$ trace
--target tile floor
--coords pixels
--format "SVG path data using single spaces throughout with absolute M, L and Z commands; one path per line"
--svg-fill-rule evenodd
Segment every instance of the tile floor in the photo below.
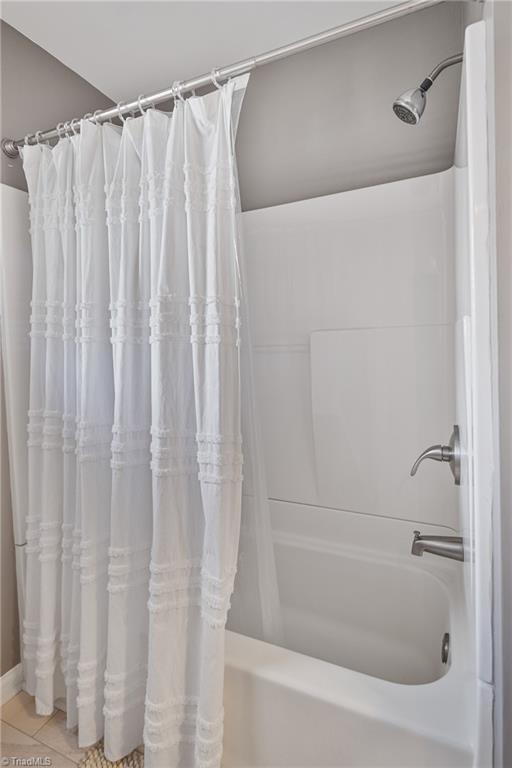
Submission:
M 85 750 L 78 749 L 76 730 L 67 730 L 66 725 L 66 715 L 58 709 L 51 716 L 39 716 L 35 714 L 34 699 L 25 692 L 20 692 L 0 708 L 1 731 L 0 746 L 1 757 L 0 766 L 31 765 L 47 766 L 51 768 L 75 768 L 85 754 Z M 35 758 L 47 758 L 47 760 L 36 762 Z M 34 758 L 27 763 L 27 758 Z M 8 758 L 16 758 L 18 761 Z

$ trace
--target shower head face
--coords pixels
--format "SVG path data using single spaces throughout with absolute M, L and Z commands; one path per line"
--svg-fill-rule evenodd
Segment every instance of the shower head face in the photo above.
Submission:
M 407 91 L 395 100 L 393 104 L 393 111 L 399 119 L 408 124 L 415 125 L 419 122 L 425 108 L 426 102 L 426 93 L 420 88 L 416 88 Z

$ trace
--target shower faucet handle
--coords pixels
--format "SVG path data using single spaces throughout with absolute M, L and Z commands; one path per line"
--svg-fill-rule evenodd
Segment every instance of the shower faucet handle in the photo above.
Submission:
M 460 448 L 459 427 L 455 425 L 448 445 L 442 445 L 440 444 L 431 446 L 422 452 L 413 465 L 410 472 L 411 477 L 415 475 L 421 463 L 424 459 L 430 459 L 443 462 L 449 462 L 452 473 L 454 477 L 455 485 L 460 485 Z

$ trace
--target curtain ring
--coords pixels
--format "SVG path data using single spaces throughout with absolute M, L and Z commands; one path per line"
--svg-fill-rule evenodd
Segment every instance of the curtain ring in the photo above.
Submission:
M 122 113 L 121 108 L 123 106 L 123 102 L 121 102 L 116 105 L 116 107 L 119 118 L 124 126 L 125 122 L 126 124 L 126 119 Z
M 29 138 L 30 134 L 27 134 L 24 138 L 24 146 L 30 146 L 29 142 Z
M 219 70 L 217 68 L 213 68 L 210 74 L 210 78 L 212 83 L 214 84 L 216 88 L 220 90 L 222 86 L 221 85 L 218 81 L 218 74 Z
M 91 119 L 93 115 L 92 114 L 91 112 L 87 112 L 83 117 L 84 120 Z
M 182 81 L 175 81 L 172 86 L 173 96 L 176 102 L 176 98 L 184 104 L 185 100 L 181 92 L 181 85 Z
M 77 135 L 78 131 L 75 128 L 75 124 L 76 122 L 80 122 L 78 118 L 73 118 L 70 123 L 70 128 L 73 133 L 73 135 Z
M 67 137 L 69 136 L 70 128 L 70 121 L 65 121 L 63 125 L 63 128 L 65 132 L 65 136 Z
M 65 123 L 61 122 L 56 125 L 56 129 L 58 136 L 59 140 L 63 138 L 61 134 L 62 134 L 62 130 L 64 126 L 64 124 Z
M 34 135 L 35 135 L 36 143 L 39 145 L 41 141 L 42 130 L 38 130 Z
M 98 115 L 104 110 L 98 109 L 93 114 L 91 119 L 97 126 L 98 122 Z
M 141 94 L 137 97 L 138 110 L 139 109 L 141 116 L 145 115 L 144 114 L 144 111 L 141 105 L 141 101 L 144 96 L 145 95 Z

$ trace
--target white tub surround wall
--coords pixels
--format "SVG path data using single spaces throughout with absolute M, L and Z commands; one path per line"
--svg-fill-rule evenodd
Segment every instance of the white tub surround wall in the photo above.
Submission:
M 6 406 L 6 425 L 12 509 L 5 512 L 12 515 L 16 564 L 16 574 L 10 574 L 10 589 L 17 589 L 20 636 L 22 635 L 22 620 L 24 609 L 25 579 L 25 535 L 27 507 L 28 469 L 27 440 L 27 417 L 29 398 L 30 347 L 29 331 L 30 304 L 32 280 L 32 259 L 28 224 L 29 218 L 28 197 L 26 193 L 2 183 L 0 189 L 2 232 L 2 246 L 0 258 L 0 324 Z M 9 325 L 5 320 L 9 316 Z
M 453 380 L 453 326 L 447 324 L 367 328 L 312 332 L 310 338 L 311 393 L 316 476 L 320 503 L 325 506 L 399 518 L 433 522 L 457 527 L 457 514 L 450 474 L 437 467 L 423 465 L 413 481 L 409 474 L 412 461 L 430 443 L 441 442 L 450 434 L 453 418 L 453 400 L 450 386 Z
M 253 328 L 256 373 L 270 496 L 280 500 L 458 528 L 456 493 L 449 469 L 427 461 L 413 480 L 408 475 L 413 461 L 426 446 L 448 440 L 454 420 L 453 328 L 454 312 L 453 254 L 453 173 L 450 171 L 243 214 L 244 240 Z
M 28 226 L 29 218 L 28 196 L 25 192 L 1 183 L 0 190 L 2 228 L 2 254 L 0 262 L 1 341 L 4 354 L 4 368 L 6 400 L 8 407 L 6 411 L 10 467 L 14 533 L 15 543 L 20 545 L 25 543 L 25 520 L 27 505 L 27 442 L 26 431 L 29 396 L 30 349 L 30 309 L 32 278 L 32 256 Z
M 284 633 L 283 649 L 231 632 L 227 640 L 225 766 L 362 766 L 433 766 L 471 766 L 474 710 L 462 564 L 427 555 L 415 558 L 410 552 L 414 528 L 425 534 L 454 534 L 459 528 L 456 490 L 448 466 L 426 461 L 414 479 L 409 474 L 413 461 L 426 446 L 448 440 L 455 417 L 454 344 L 454 247 L 453 171 L 247 213 L 243 217 L 257 386 L 269 490 Z M 235 602 L 229 628 L 248 634 Z M 440 658 L 444 632 L 450 633 L 450 655 L 447 665 Z

